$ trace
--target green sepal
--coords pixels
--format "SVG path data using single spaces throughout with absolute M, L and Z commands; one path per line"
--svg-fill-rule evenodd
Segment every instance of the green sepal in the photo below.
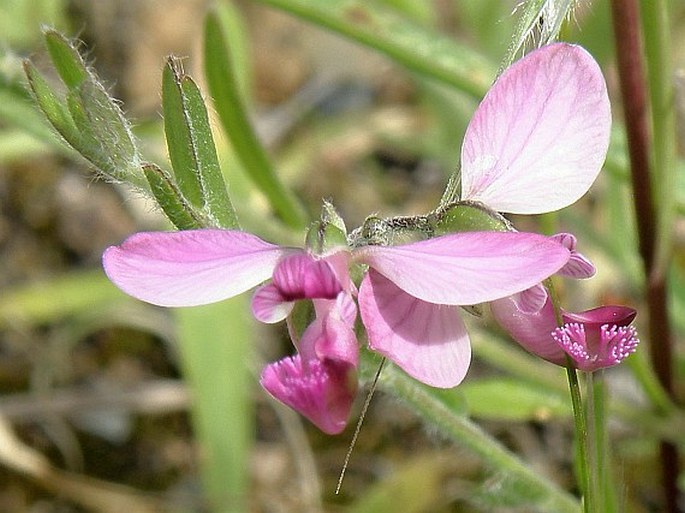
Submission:
M 502 232 L 509 231 L 513 229 L 509 221 L 498 213 L 477 202 L 464 201 L 453 203 L 428 215 L 428 222 L 433 231 L 436 236 L 457 232 L 478 231 L 498 231 Z
M 66 86 L 71 89 L 79 86 L 85 81 L 89 79 L 89 75 L 84 62 L 80 55 L 73 45 L 60 33 L 51 29 L 46 29 L 44 33 L 45 42 L 53 64 L 60 77 Z
M 206 210 L 219 226 L 226 228 L 237 228 L 238 224 L 236 215 L 228 194 L 219 163 L 205 103 L 201 93 L 195 82 L 183 72 L 180 61 L 170 56 L 163 73 L 163 107 L 165 121 L 164 125 L 170 159 L 178 187 L 184 196 L 194 207 Z
M 310 225 L 305 238 L 305 245 L 313 254 L 325 254 L 336 248 L 347 247 L 347 241 L 345 233 L 335 226 L 331 224 L 327 224 L 321 221 L 316 221 Z
M 321 221 L 327 224 L 335 227 L 346 236 L 347 232 L 347 228 L 343 219 L 340 215 L 337 210 L 332 203 L 325 199 L 324 198 L 322 205 L 321 216 Z
M 201 215 L 194 211 L 193 207 L 186 202 L 171 177 L 165 171 L 153 164 L 149 163 L 144 163 L 142 168 L 149 185 L 150 189 L 161 208 L 171 222 L 180 230 L 194 229 L 207 227 L 207 223 L 203 222 Z
M 306 236 L 305 243 L 306 247 L 316 254 L 324 254 L 336 248 L 347 247 L 347 231 L 343 220 L 330 202 L 324 200 L 320 220 L 311 224 Z

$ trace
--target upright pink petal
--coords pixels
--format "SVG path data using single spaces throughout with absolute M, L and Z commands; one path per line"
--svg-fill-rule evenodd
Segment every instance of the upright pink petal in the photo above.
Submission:
M 142 232 L 130 237 L 119 246 L 108 247 L 103 256 L 103 267 L 111 281 L 129 295 L 150 303 L 162 306 L 191 306 L 211 303 L 237 295 L 257 285 L 270 277 L 279 259 L 293 250 L 281 248 L 266 242 L 251 234 L 239 231 L 209 229 L 172 232 Z
M 566 365 L 566 354 L 556 341 L 552 338 L 551 334 L 557 327 L 553 306 L 548 295 L 547 300 L 543 307 L 537 311 L 526 311 L 521 309 L 513 297 L 503 298 L 490 303 L 491 312 L 500 326 L 505 329 L 512 338 L 528 351 L 546 360 L 559 365 Z
M 462 381 L 470 364 L 471 350 L 468 336 L 457 307 L 427 303 L 407 294 L 377 272 L 369 270 L 361 285 L 359 296 L 360 313 L 368 335 L 369 347 L 392 361 L 413 377 L 429 385 L 442 388 L 454 387 Z
M 524 214 L 535 214 L 558 210 L 575 202 L 588 190 L 601 169 L 608 149 L 611 121 L 610 106 L 604 79 L 598 65 L 588 53 L 580 47 L 564 43 L 556 43 L 532 52 L 506 70 L 492 87 L 478 108 L 466 131 L 461 157 L 462 169 L 462 199 L 481 201 L 497 211 Z
M 537 284 L 556 272 L 568 261 L 570 254 L 566 248 L 542 235 L 514 232 L 461 232 L 442 236 L 406 245 L 392 246 L 366 246 L 355 250 L 354 258 L 365 263 L 393 282 L 404 291 L 421 300 L 433 303 L 449 305 L 471 305 L 490 301 L 522 291 Z

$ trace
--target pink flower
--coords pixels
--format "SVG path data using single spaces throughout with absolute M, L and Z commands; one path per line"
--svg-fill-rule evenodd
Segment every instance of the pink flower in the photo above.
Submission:
M 253 310 L 258 319 L 271 322 L 288 317 L 291 302 L 298 299 L 331 300 L 341 294 L 348 298 L 355 292 L 348 275 L 349 265 L 368 265 L 369 270 L 362 282 L 358 298 L 362 320 L 367 330 L 370 348 L 386 356 L 418 380 L 436 387 L 452 387 L 462 381 L 470 361 L 469 339 L 458 312 L 458 306 L 487 302 L 525 290 L 562 268 L 571 256 L 568 250 L 548 237 L 525 233 L 476 232 L 458 233 L 398 246 L 365 246 L 353 249 L 342 248 L 326 255 L 315 255 L 300 249 L 280 248 L 244 232 L 225 230 L 195 230 L 178 232 L 135 234 L 119 246 L 108 248 L 103 257 L 104 268 L 110 279 L 125 292 L 144 301 L 164 306 L 189 306 L 209 303 L 234 296 L 273 277 L 272 282 L 259 289 L 253 298 Z M 340 307 L 339 317 L 350 320 L 352 307 Z
M 287 321 L 299 354 L 268 366 L 262 375 L 262 384 L 275 397 L 304 414 L 326 432 L 337 432 L 344 427 L 354 393 L 358 352 L 353 327 L 356 318 L 355 287 L 350 278 L 349 266 L 368 268 L 358 291 L 359 309 L 371 349 L 389 358 L 413 377 L 429 385 L 446 388 L 460 384 L 470 364 L 470 343 L 457 307 L 488 302 L 516 294 L 519 304 L 540 311 L 548 297 L 539 283 L 561 269 L 570 274 L 587 272 L 586 262 L 572 257 L 575 241 L 561 235 L 559 241 L 528 233 L 474 232 L 456 233 L 405 245 L 345 247 L 320 255 L 300 249 L 278 247 L 244 232 L 225 230 L 195 230 L 171 233 L 141 233 L 132 236 L 120 246 L 109 248 L 102 257 L 106 273 L 117 286 L 134 297 L 163 306 L 194 306 L 229 298 L 262 284 L 253 297 L 252 312 L 262 322 Z M 462 150 L 462 199 L 481 202 L 500 212 L 541 213 L 568 206 L 585 193 L 599 172 L 608 146 L 611 119 L 606 88 L 598 66 L 584 50 L 572 45 L 554 44 L 533 52 L 506 71 L 486 96 L 469 125 Z M 290 316 L 295 301 L 312 300 L 317 316 L 299 340 Z
M 512 65 L 498 79 L 482 101 L 467 128 L 461 154 L 462 200 L 478 201 L 497 211 L 520 214 L 537 214 L 558 210 L 573 203 L 585 194 L 596 178 L 604 162 L 609 143 L 611 124 L 611 110 L 605 82 L 599 67 L 592 57 L 581 47 L 564 43 L 556 43 L 538 49 Z
M 635 351 L 639 342 L 635 328 L 630 325 L 636 315 L 636 310 L 622 306 L 603 306 L 579 313 L 562 312 L 563 326 L 558 327 L 553 307 L 549 298 L 540 310 L 533 312 L 523 312 L 511 298 L 505 298 L 491 303 L 491 309 L 496 319 L 518 343 L 530 352 L 558 365 L 564 366 L 568 365 L 568 354 L 577 369 L 588 371 L 592 371 L 613 366 L 621 362 Z

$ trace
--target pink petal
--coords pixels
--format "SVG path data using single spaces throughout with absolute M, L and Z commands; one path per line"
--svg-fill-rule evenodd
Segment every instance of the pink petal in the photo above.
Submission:
M 429 385 L 442 388 L 454 387 L 462 381 L 470 364 L 471 350 L 467 332 L 455 306 L 437 305 L 422 301 L 405 293 L 390 281 L 370 269 L 361 286 L 359 296 L 360 313 L 368 335 L 369 347 L 392 361 L 413 377 Z
M 304 252 L 288 255 L 278 263 L 273 274 L 273 283 L 285 299 L 289 301 L 300 299 L 324 298 L 329 299 L 335 298 L 342 289 L 342 285 L 333 269 L 326 259 L 320 259 Z
M 191 306 L 211 303 L 235 296 L 257 285 L 270 277 L 277 262 L 281 257 L 293 251 L 270 244 L 249 233 L 236 231 L 208 229 L 173 232 L 142 232 L 130 237 L 119 246 L 108 247 L 103 256 L 103 267 L 111 281 L 129 295 L 159 306 Z
M 481 201 L 497 211 L 524 214 L 534 214 L 554 211 L 569 205 L 584 195 L 594 181 L 602 166 L 608 149 L 611 123 L 610 106 L 604 79 L 596 62 L 584 49 L 563 42 L 541 48 L 515 63 L 501 75 L 481 103 L 467 129 L 462 150 L 462 199 Z
M 560 269 L 569 259 L 569 251 L 559 244 L 542 235 L 514 232 L 465 232 L 451 234 L 410 244 L 397 246 L 366 246 L 355 250 L 355 258 L 367 264 L 393 282 L 400 288 L 415 297 L 427 302 L 450 305 L 471 305 L 490 301 L 519 292 L 539 283 Z
M 516 305 L 516 307 L 524 313 L 535 313 L 541 310 L 544 306 L 548 299 L 548 292 L 542 284 L 538 284 L 515 295 L 510 296 Z
M 516 301 L 511 297 L 503 298 L 489 304 L 495 319 L 509 334 L 515 340 L 526 350 L 546 360 L 559 365 L 564 365 L 566 361 L 566 355 L 562 348 L 556 343 L 551 334 L 557 327 L 553 306 L 549 297 L 543 307 L 536 312 L 525 312 L 518 308 Z
M 337 434 L 344 430 L 357 391 L 356 369 L 343 362 L 313 360 L 305 364 L 299 354 L 266 366 L 261 375 L 260 383 L 273 397 L 302 414 L 326 434 Z
M 571 256 L 567 264 L 559 270 L 558 274 L 572 278 L 579 279 L 583 279 L 590 278 L 596 274 L 596 268 L 588 258 L 576 251 L 576 238 L 572 234 L 566 233 L 560 233 L 550 237 L 566 247 L 571 252 Z
M 563 312 L 562 316 L 565 323 L 582 323 L 587 328 L 595 330 L 599 330 L 600 325 L 611 324 L 619 326 L 627 326 L 634 320 L 637 314 L 636 310 L 630 307 L 615 305 L 605 305 L 578 313 L 568 312 Z
M 337 315 L 334 305 L 331 313 L 317 317 L 303 334 L 300 343 L 300 352 L 306 359 L 331 360 L 346 362 L 354 367 L 358 367 L 359 355 L 359 346 L 353 328 Z M 335 304 L 335 301 L 327 300 L 314 300 L 318 302 L 324 302 Z
M 357 308 L 354 300 L 350 294 L 344 292 L 340 292 L 335 301 L 320 299 L 314 299 L 313 302 L 317 317 L 332 316 L 345 322 L 350 328 L 354 328 L 357 315 Z
M 258 288 L 253 296 L 251 306 L 252 312 L 255 318 L 261 322 L 271 324 L 279 322 L 285 319 L 290 313 L 294 306 L 294 302 L 287 300 L 273 283 L 268 283 Z

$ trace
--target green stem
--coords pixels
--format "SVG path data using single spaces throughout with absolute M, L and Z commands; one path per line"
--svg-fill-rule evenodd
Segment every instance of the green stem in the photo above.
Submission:
M 588 490 L 587 497 L 592 498 L 588 502 L 590 507 L 595 507 L 590 511 L 597 512 L 603 511 L 599 507 L 602 501 L 602 496 L 599 494 L 602 487 L 601 479 L 603 470 L 600 466 L 604 459 L 600 456 L 601 448 L 601 444 L 599 439 L 601 428 L 597 425 L 602 422 L 601 415 L 597 415 L 597 409 L 598 405 L 595 399 L 595 381 L 593 372 L 583 373 L 585 380 L 585 384 L 586 396 L 584 413 L 587 425 L 586 440 L 587 459 L 588 465 L 587 470 Z
M 596 511 L 595 506 L 595 498 L 590 484 L 591 466 L 589 461 L 588 442 L 588 427 L 587 418 L 583 405 L 581 392 L 577 372 L 575 368 L 569 366 L 566 369 L 574 416 L 574 422 L 579 462 L 577 467 L 583 498 L 583 511 L 586 513 L 592 513 Z
M 592 463 L 589 459 L 588 444 L 589 437 L 587 416 L 583 405 L 581 392 L 577 372 L 568 356 L 566 371 L 572 405 L 578 458 L 580 462 L 576 467 L 579 474 L 579 478 L 583 499 L 583 512 L 588 513 L 595 513 L 596 491 L 591 485 Z M 558 295 L 551 279 L 546 281 L 558 326 L 563 326 L 563 319 Z
M 574 498 L 551 482 L 534 472 L 496 440 L 465 417 L 457 414 L 435 394 L 431 393 L 422 385 L 404 374 L 390 364 L 385 369 L 379 383 L 384 391 L 400 399 L 406 403 L 429 424 L 460 444 L 480 456 L 489 468 L 515 482 L 514 486 L 518 489 L 526 490 L 526 498 L 540 509 L 557 513 L 577 513 L 579 505 Z
M 611 459 L 609 455 L 609 441 L 607 429 L 607 418 L 606 385 L 603 369 L 587 375 L 587 382 L 588 398 L 592 398 L 591 408 L 588 408 L 588 416 L 592 421 L 594 437 L 593 449 L 595 454 L 594 459 L 596 474 L 590 477 L 596 485 L 598 505 L 603 513 L 613 513 L 618 512 L 614 485 L 611 470 Z

